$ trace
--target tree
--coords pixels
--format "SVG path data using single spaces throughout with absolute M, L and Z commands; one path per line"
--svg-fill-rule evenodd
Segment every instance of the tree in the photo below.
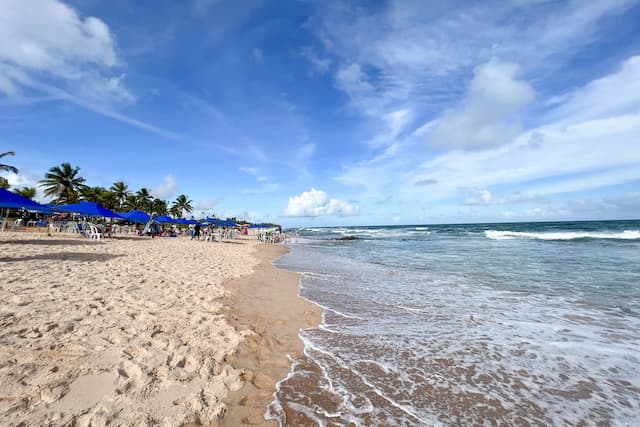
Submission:
M 176 212 L 180 212 L 180 217 L 183 212 L 191 213 L 193 210 L 192 201 L 188 199 L 187 195 L 182 194 L 177 197 L 172 206 L 172 211 L 175 207 Z
M 0 188 L 9 189 L 10 185 L 7 179 L 3 177 L 0 177 Z
M 154 199 L 152 203 L 152 213 L 155 215 L 167 215 L 168 211 L 168 203 L 166 200 L 158 199 Z
M 136 193 L 137 203 L 137 208 L 145 211 L 146 212 L 152 212 L 152 205 L 153 197 L 150 192 L 147 188 L 142 188 Z
M 39 181 L 44 187 L 44 195 L 47 197 L 54 197 L 56 203 L 62 204 L 71 203 L 76 203 L 79 198 L 79 191 L 86 187 L 84 183 L 86 180 L 78 175 L 80 168 L 71 166 L 70 163 L 63 163 L 59 166 L 52 167 L 45 175 L 45 179 Z
M 119 202 L 116 193 L 105 189 L 102 195 L 100 203 L 105 207 L 111 210 L 116 211 L 122 211 L 122 206 Z
M 81 199 L 86 201 L 98 203 L 103 203 L 104 194 L 107 190 L 103 187 L 98 186 L 92 187 L 87 186 L 81 189 L 80 188 L 80 193 Z
M 124 202 L 123 207 L 128 210 L 138 210 L 141 208 L 138 199 L 135 195 L 131 194 L 126 197 Z
M 0 171 L 6 172 L 10 172 L 16 174 L 20 171 L 15 167 L 10 165 L 4 164 L 0 164 Z M 12 151 L 6 151 L 8 152 L 0 153 L 0 158 L 10 155 L 12 156 L 16 153 Z
M 36 188 L 32 187 L 23 187 L 15 192 L 27 198 L 32 199 L 35 197 L 36 193 Z
M 128 189 L 127 184 L 121 181 L 115 183 L 111 186 L 110 190 L 114 195 L 118 203 L 118 208 L 121 209 L 125 204 L 127 197 L 132 193 Z
M 177 218 L 182 216 L 182 212 L 177 205 L 174 204 L 170 209 L 170 213 L 173 217 Z

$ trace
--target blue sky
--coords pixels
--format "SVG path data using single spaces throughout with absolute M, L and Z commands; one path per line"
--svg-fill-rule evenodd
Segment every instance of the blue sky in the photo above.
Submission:
M 5 175 L 14 187 L 35 184 L 50 167 L 66 161 L 78 166 L 90 185 L 107 186 L 124 179 L 133 190 L 147 186 L 157 196 L 171 200 L 183 192 L 194 201 L 196 216 L 215 214 L 299 226 L 637 218 L 640 207 L 640 25 L 639 1 L 567 1 L 521 0 L 488 2 L 413 1 L 348 3 L 340 1 L 116 1 L 0 0 L 0 151 L 16 151 L 8 162 L 20 168 L 20 175 Z

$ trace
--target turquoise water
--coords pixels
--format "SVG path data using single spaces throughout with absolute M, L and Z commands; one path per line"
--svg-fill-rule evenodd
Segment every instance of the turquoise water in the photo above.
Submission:
M 462 425 L 501 422 L 510 425 L 546 424 L 585 425 L 638 425 L 640 409 L 640 221 L 585 222 L 312 228 L 294 230 L 288 243 L 293 251 L 276 262 L 277 266 L 304 273 L 301 295 L 324 308 L 322 325 L 302 332 L 307 358 L 297 363 L 288 378 L 281 383 L 269 413 L 283 424 L 352 425 Z M 353 235 L 359 240 L 341 241 L 336 238 Z

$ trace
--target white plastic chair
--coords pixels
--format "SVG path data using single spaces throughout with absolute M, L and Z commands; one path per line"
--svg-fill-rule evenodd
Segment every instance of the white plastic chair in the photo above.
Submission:
M 91 224 L 86 224 L 89 229 L 89 236 L 91 240 L 99 240 L 103 238 L 103 233 L 99 231 L 97 227 L 95 225 Z

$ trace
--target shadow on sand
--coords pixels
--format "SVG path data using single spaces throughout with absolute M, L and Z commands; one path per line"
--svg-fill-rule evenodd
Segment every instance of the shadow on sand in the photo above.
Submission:
M 20 257 L 0 257 L 0 262 L 15 262 L 37 260 L 47 260 L 68 261 L 91 262 L 105 262 L 117 258 L 125 256 L 124 254 L 106 254 L 94 253 L 72 252 L 58 252 L 60 253 L 43 254 Z
M 90 245 L 103 244 L 100 242 L 92 241 L 88 239 L 79 240 L 55 239 L 26 239 L 24 240 L 18 240 L 6 241 L 0 242 L 0 245 L 33 245 L 56 246 L 71 246 Z

